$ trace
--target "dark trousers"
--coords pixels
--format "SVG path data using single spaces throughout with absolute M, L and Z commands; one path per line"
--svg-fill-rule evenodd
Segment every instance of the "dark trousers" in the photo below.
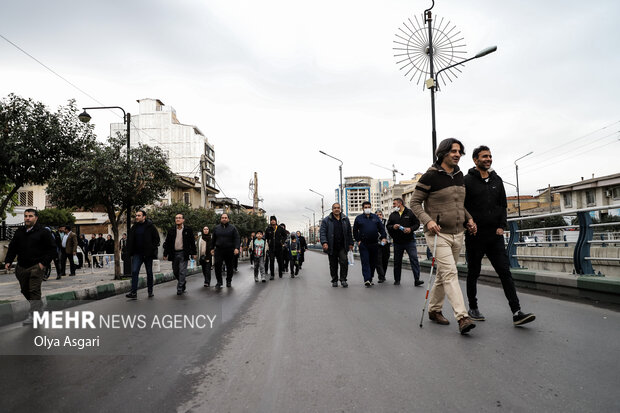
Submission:
M 249 256 L 251 266 L 252 265 L 254 265 L 254 262 L 255 258 L 253 250 L 251 250 Z
M 282 257 L 283 269 L 285 272 L 288 271 L 289 261 L 290 261 L 289 256 L 289 251 L 288 249 L 284 250 L 283 248 L 282 253 Z
M 30 311 L 38 311 L 42 309 L 41 292 L 41 286 L 45 271 L 45 270 L 40 269 L 39 264 L 25 268 L 18 265 L 15 270 L 15 275 L 19 282 L 21 292 L 26 299 L 30 302 Z
M 232 281 L 233 275 L 234 249 L 230 248 L 225 249 L 219 248 L 215 248 L 214 261 L 215 273 L 216 279 L 218 284 L 222 284 L 222 264 L 225 263 L 226 269 L 226 282 L 228 283 Z
M 299 254 L 299 268 L 301 268 L 303 263 L 305 259 L 305 251 L 300 251 Z
M 420 267 L 417 252 L 416 244 L 415 240 L 410 241 L 412 242 L 402 244 L 398 243 L 393 243 L 394 253 L 394 280 L 400 283 L 401 277 L 402 263 L 402 259 L 405 251 L 407 252 L 415 280 L 420 280 Z
M 372 281 L 377 264 L 378 252 L 379 248 L 377 243 L 371 243 L 367 244 L 363 242 L 359 244 L 359 251 L 362 270 L 364 281 Z
M 278 264 L 278 273 L 281 278 L 284 269 L 282 253 L 282 249 L 276 246 L 275 251 L 269 250 L 267 259 L 265 262 L 265 270 L 268 274 L 270 269 L 272 277 L 276 273 L 274 272 L 275 268 L 275 260 Z
M 234 271 L 236 271 L 238 270 L 238 266 L 239 258 L 241 253 L 236 255 L 233 254 L 233 267 Z
M 293 275 L 298 274 L 299 270 L 299 265 L 298 256 L 295 256 L 292 258 L 289 257 L 290 267 L 290 271 L 292 276 Z
M 54 258 L 53 261 L 54 265 L 56 269 L 57 276 L 61 276 L 60 262 L 59 257 L 60 253 L 57 253 Z M 51 274 L 51 262 L 50 264 L 45 270 L 45 278 L 47 279 Z
M 67 259 L 69 260 L 70 268 L 70 273 L 71 275 L 75 275 L 76 271 L 76 266 L 73 260 L 73 254 L 69 253 L 66 253 L 63 249 L 61 252 L 60 266 L 61 268 L 61 275 L 66 275 L 66 263 Z
M 340 282 L 347 281 L 348 267 L 347 251 L 343 248 L 335 251 L 328 255 L 329 261 L 330 272 L 331 278 L 333 283 L 338 281 L 338 266 L 340 266 Z
M 200 263 L 202 267 L 202 271 L 204 278 L 204 283 L 206 284 L 210 284 L 211 280 L 212 261 L 210 257 L 208 260 L 200 259 Z
M 385 243 L 387 244 L 383 246 L 379 245 L 379 252 L 380 260 L 378 266 L 381 266 L 383 270 L 384 274 L 387 273 L 387 269 L 389 262 L 389 258 L 391 253 L 390 250 L 390 243 Z
M 508 257 L 505 249 L 503 236 L 492 234 L 483 235 L 479 232 L 476 236 L 467 235 L 465 240 L 466 248 L 466 255 L 468 268 L 467 283 L 467 295 L 470 309 L 478 309 L 477 298 L 477 280 L 480 274 L 482 258 L 486 254 L 494 269 L 499 277 L 506 297 L 512 312 L 516 312 L 520 310 L 520 306 L 512 276 L 509 267 Z
M 154 282 L 152 266 L 153 260 L 152 258 L 147 258 L 143 255 L 135 254 L 131 262 L 132 263 L 131 282 L 131 291 L 132 295 L 137 293 L 139 278 L 139 274 L 142 264 L 144 264 L 147 276 L 147 288 L 149 293 L 153 293 L 153 288 Z

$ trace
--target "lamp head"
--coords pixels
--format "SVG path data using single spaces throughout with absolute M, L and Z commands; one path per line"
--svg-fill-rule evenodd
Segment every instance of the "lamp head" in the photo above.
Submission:
M 91 116 L 84 110 L 78 117 L 80 121 L 84 123 L 88 123 L 91 119 Z
M 491 46 L 482 50 L 475 55 L 475 58 L 479 58 L 487 55 L 496 51 L 497 50 L 497 46 Z

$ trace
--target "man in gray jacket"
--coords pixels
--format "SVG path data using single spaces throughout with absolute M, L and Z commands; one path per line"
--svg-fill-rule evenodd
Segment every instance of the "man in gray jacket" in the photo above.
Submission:
M 455 138 L 442 140 L 436 151 L 437 160 L 418 181 L 411 203 L 411 209 L 423 224 L 426 241 L 431 251 L 436 247 L 435 260 L 437 267 L 436 279 L 430 292 L 429 311 L 429 319 L 443 325 L 450 323 L 442 314 L 443 300 L 446 295 L 453 308 L 455 318 L 458 320 L 460 333 L 464 334 L 474 328 L 475 324 L 468 315 L 458 280 L 457 262 L 463 242 L 463 237 L 465 226 L 473 234 L 477 232 L 476 224 L 464 206 L 465 190 L 463 175 L 458 166 L 459 158 L 465 153 L 463 144 Z

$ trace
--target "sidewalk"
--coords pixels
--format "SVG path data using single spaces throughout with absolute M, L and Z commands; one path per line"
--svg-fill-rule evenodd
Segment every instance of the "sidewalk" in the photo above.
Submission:
M 59 300 L 95 300 L 129 292 L 131 287 L 131 279 L 114 280 L 114 269 L 110 268 L 98 269 L 93 274 L 90 268 L 83 268 L 76 271 L 76 276 L 63 276 L 61 280 L 57 280 L 54 267 L 49 279 L 42 284 L 42 296 L 44 301 Z M 29 310 L 29 304 L 21 294 L 19 284 L 12 270 L 7 274 L 3 269 L 0 273 L 0 326 L 25 319 Z M 172 263 L 168 261 L 160 261 L 160 270 L 156 272 L 156 265 L 154 265 L 154 283 L 158 284 L 175 280 L 172 270 Z M 139 288 L 146 288 L 146 273 L 143 265 L 140 273 Z M 188 276 L 202 272 L 200 266 L 194 269 L 188 269 Z

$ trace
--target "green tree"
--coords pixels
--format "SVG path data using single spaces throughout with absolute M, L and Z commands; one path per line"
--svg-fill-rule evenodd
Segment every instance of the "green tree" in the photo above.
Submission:
M 197 232 L 201 231 L 204 226 L 208 226 L 211 231 L 220 221 L 221 214 L 217 214 L 213 209 L 209 209 L 201 208 L 193 209 L 189 206 L 181 202 L 174 202 L 174 203 L 149 211 L 148 216 L 161 231 L 166 231 L 174 226 L 174 216 L 179 213 L 183 213 L 185 218 L 185 224 Z M 237 212 L 229 212 L 230 222 L 235 225 L 241 236 L 248 236 L 253 232 L 259 230 L 263 230 L 267 227 L 268 223 L 265 217 L 249 214 L 243 211 Z
M 119 227 L 124 219 L 128 203 L 136 209 L 152 203 L 164 196 L 174 183 L 174 177 L 168 165 L 166 156 L 161 149 L 143 145 L 131 149 L 129 163 L 126 158 L 126 138 L 120 136 L 108 138 L 108 145 L 98 144 L 82 159 L 72 162 L 66 163 L 57 176 L 49 181 L 48 192 L 56 205 L 67 208 L 77 207 L 86 209 L 101 205 L 105 208 L 114 235 L 115 257 L 115 279 L 121 277 L 119 242 Z
M 70 209 L 51 208 L 47 208 L 42 210 L 38 211 L 38 218 L 37 222 L 42 225 L 47 226 L 59 226 L 67 224 L 71 225 L 75 223 L 75 217 Z
M 186 225 L 197 232 L 201 230 L 204 226 L 208 226 L 212 230 L 215 225 L 219 222 L 219 218 L 213 209 L 209 209 L 201 208 L 193 209 L 188 205 L 182 202 L 173 202 L 172 204 L 163 206 L 148 212 L 148 216 L 153 222 L 153 224 L 163 232 L 166 231 L 174 226 L 174 218 L 176 214 L 181 213 L 184 215 Z
M 58 171 L 63 165 L 81 157 L 95 145 L 95 137 L 92 126 L 84 124 L 78 120 L 78 111 L 72 99 L 66 106 L 62 106 L 55 112 L 50 112 L 43 103 L 11 94 L 0 100 L 0 159 L 0 217 L 4 217 L 11 204 L 15 199 L 15 195 L 20 188 L 27 184 L 43 185 L 49 178 L 56 175 Z

